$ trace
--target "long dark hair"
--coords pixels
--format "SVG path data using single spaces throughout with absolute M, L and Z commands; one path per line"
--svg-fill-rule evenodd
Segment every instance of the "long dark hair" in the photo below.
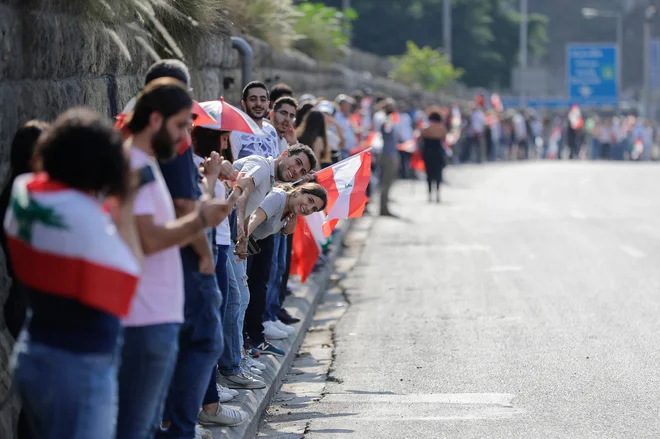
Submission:
M 31 172 L 32 161 L 39 138 L 49 129 L 49 125 L 44 121 L 33 120 L 21 126 L 16 133 L 11 145 L 10 156 L 10 162 L 11 168 L 8 180 L 0 196 L 0 218 L 4 219 L 11 197 L 12 188 L 16 177 L 24 173 Z M 21 292 L 15 279 L 11 285 L 7 299 L 4 306 L 4 320 L 9 331 L 16 339 L 24 323 L 27 306 L 27 299 Z M 0 244 L 4 253 L 7 273 L 10 277 L 14 277 L 13 267 L 8 251 L 4 227 L 0 227 Z M 4 403 L 0 402 L 0 412 Z
M 277 184 L 276 187 L 280 188 L 286 192 L 289 197 L 297 193 L 304 194 L 312 195 L 318 197 L 322 202 L 322 206 L 319 211 L 325 210 L 327 203 L 327 192 L 325 188 L 319 184 L 314 182 L 308 182 L 301 185 L 295 187 L 289 184 Z
M 221 141 L 220 143 L 221 135 L 227 131 L 216 130 L 202 127 L 194 127 L 191 133 L 194 151 L 197 155 L 205 158 L 210 156 L 213 151 L 220 153 L 221 156 L 233 163 L 234 160 L 231 148 L 230 139 L 228 139 L 228 147 L 220 152 Z
M 306 115 L 314 108 L 315 104 L 310 102 L 306 102 L 301 104 L 300 104 L 297 110 L 296 116 L 295 127 L 297 128 L 301 126 Z
M 315 110 L 311 110 L 304 118 L 297 130 L 298 141 L 303 144 L 312 146 L 317 138 L 321 137 L 324 143 L 323 152 L 324 154 L 328 146 L 327 135 L 327 131 L 324 114 L 322 112 Z

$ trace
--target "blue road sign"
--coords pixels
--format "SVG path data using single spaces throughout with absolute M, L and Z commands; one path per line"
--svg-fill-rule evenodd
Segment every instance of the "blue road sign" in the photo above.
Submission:
M 654 39 L 651 41 L 650 50 L 651 51 L 650 58 L 650 64 L 651 86 L 654 90 L 660 88 L 660 39 Z
M 617 46 L 612 44 L 586 44 L 568 44 L 567 49 L 567 72 L 568 94 L 571 104 L 596 107 L 617 105 L 618 98 L 617 87 L 618 82 L 617 73 Z

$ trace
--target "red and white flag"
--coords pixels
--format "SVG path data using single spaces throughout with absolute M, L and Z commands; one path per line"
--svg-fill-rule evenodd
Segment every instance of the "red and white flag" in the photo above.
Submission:
M 75 300 L 89 307 L 122 317 L 128 313 L 137 285 L 141 269 L 135 257 L 120 236 L 111 219 L 97 200 L 62 184 L 48 179 L 47 174 L 26 174 L 17 178 L 12 189 L 12 198 L 4 222 L 10 254 L 17 279 L 24 285 L 39 291 Z
M 310 226 L 307 222 L 307 217 L 298 217 L 296 227 L 293 234 L 290 273 L 301 277 L 301 282 L 305 282 L 311 273 L 321 253 L 322 249 L 321 243 L 317 240 Z
M 361 153 L 348 158 L 316 173 L 316 181 L 328 191 L 328 202 L 326 208 L 326 216 L 323 226 L 324 235 L 328 237 L 340 219 L 354 218 L 362 216 L 368 199 L 366 189 L 369 183 L 371 174 L 371 150 L 366 150 Z

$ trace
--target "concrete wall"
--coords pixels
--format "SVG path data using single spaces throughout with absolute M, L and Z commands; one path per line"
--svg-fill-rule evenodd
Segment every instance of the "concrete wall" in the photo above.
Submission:
M 9 144 L 17 127 L 30 119 L 52 120 L 65 109 L 79 105 L 91 106 L 109 117 L 116 115 L 142 85 L 145 71 L 154 60 L 135 38 L 136 33 L 128 28 L 108 29 L 99 23 L 81 21 L 71 16 L 27 9 L 22 0 L 0 0 L 0 150 L 0 184 L 6 175 Z M 287 82 L 300 94 L 307 92 L 332 97 L 342 92 L 350 92 L 359 87 L 367 86 L 398 98 L 411 96 L 413 90 L 384 78 L 390 67 L 387 61 L 369 54 L 351 52 L 341 64 L 322 65 L 301 53 L 293 51 L 275 54 L 265 42 L 250 39 L 255 55 L 254 79 Z M 195 98 L 201 100 L 218 99 L 222 94 L 230 101 L 240 101 L 240 61 L 238 53 L 232 49 L 228 38 L 216 37 L 203 42 L 185 61 L 191 66 Z M 0 314 L 0 400 L 4 397 L 10 384 L 8 361 L 13 341 L 4 328 L 4 322 Z M 17 414 L 17 403 L 0 414 L 0 438 L 9 439 L 13 437 L 10 428 L 11 419 Z M 0 304 L 5 302 L 9 280 L 4 272 L 4 256 L 0 252 Z M 226 77 L 234 78 L 234 85 L 226 90 L 223 85 Z M 430 102 L 438 98 L 428 94 L 424 97 Z

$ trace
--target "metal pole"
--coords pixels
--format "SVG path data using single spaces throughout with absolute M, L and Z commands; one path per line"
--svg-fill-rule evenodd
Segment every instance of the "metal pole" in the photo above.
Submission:
M 651 67 L 650 58 L 651 23 L 652 20 L 646 19 L 644 23 L 644 28 L 643 45 L 644 49 L 643 60 L 643 85 L 644 83 L 643 92 L 643 98 L 644 107 L 643 117 L 650 118 L 650 102 L 651 84 L 650 71 Z
M 528 58 L 528 0 L 521 0 L 520 5 L 521 22 L 520 25 L 520 49 L 519 47 L 520 55 L 520 65 L 521 73 L 520 78 L 522 82 L 521 86 L 520 103 L 521 107 L 525 108 L 527 105 L 527 90 L 526 90 Z
M 345 15 L 347 11 L 351 8 L 351 1 L 349 0 L 342 0 L 342 10 L 344 14 L 343 20 L 344 30 L 345 32 L 348 37 L 348 45 L 350 48 L 351 44 L 352 38 L 351 32 L 349 28 L 349 22 L 346 16 Z
M 241 88 L 244 88 L 252 79 L 253 57 L 253 51 L 249 43 L 245 39 L 238 37 L 231 37 L 232 47 L 238 51 L 242 56 L 242 84 Z
M 450 62 L 452 62 L 452 21 L 451 0 L 444 0 L 443 7 L 443 47 L 446 54 Z
M 622 89 L 623 79 L 622 75 L 623 53 L 623 14 L 618 14 L 616 18 L 617 22 L 617 56 L 616 60 L 617 92 L 617 112 L 620 107 L 620 103 L 622 98 Z

